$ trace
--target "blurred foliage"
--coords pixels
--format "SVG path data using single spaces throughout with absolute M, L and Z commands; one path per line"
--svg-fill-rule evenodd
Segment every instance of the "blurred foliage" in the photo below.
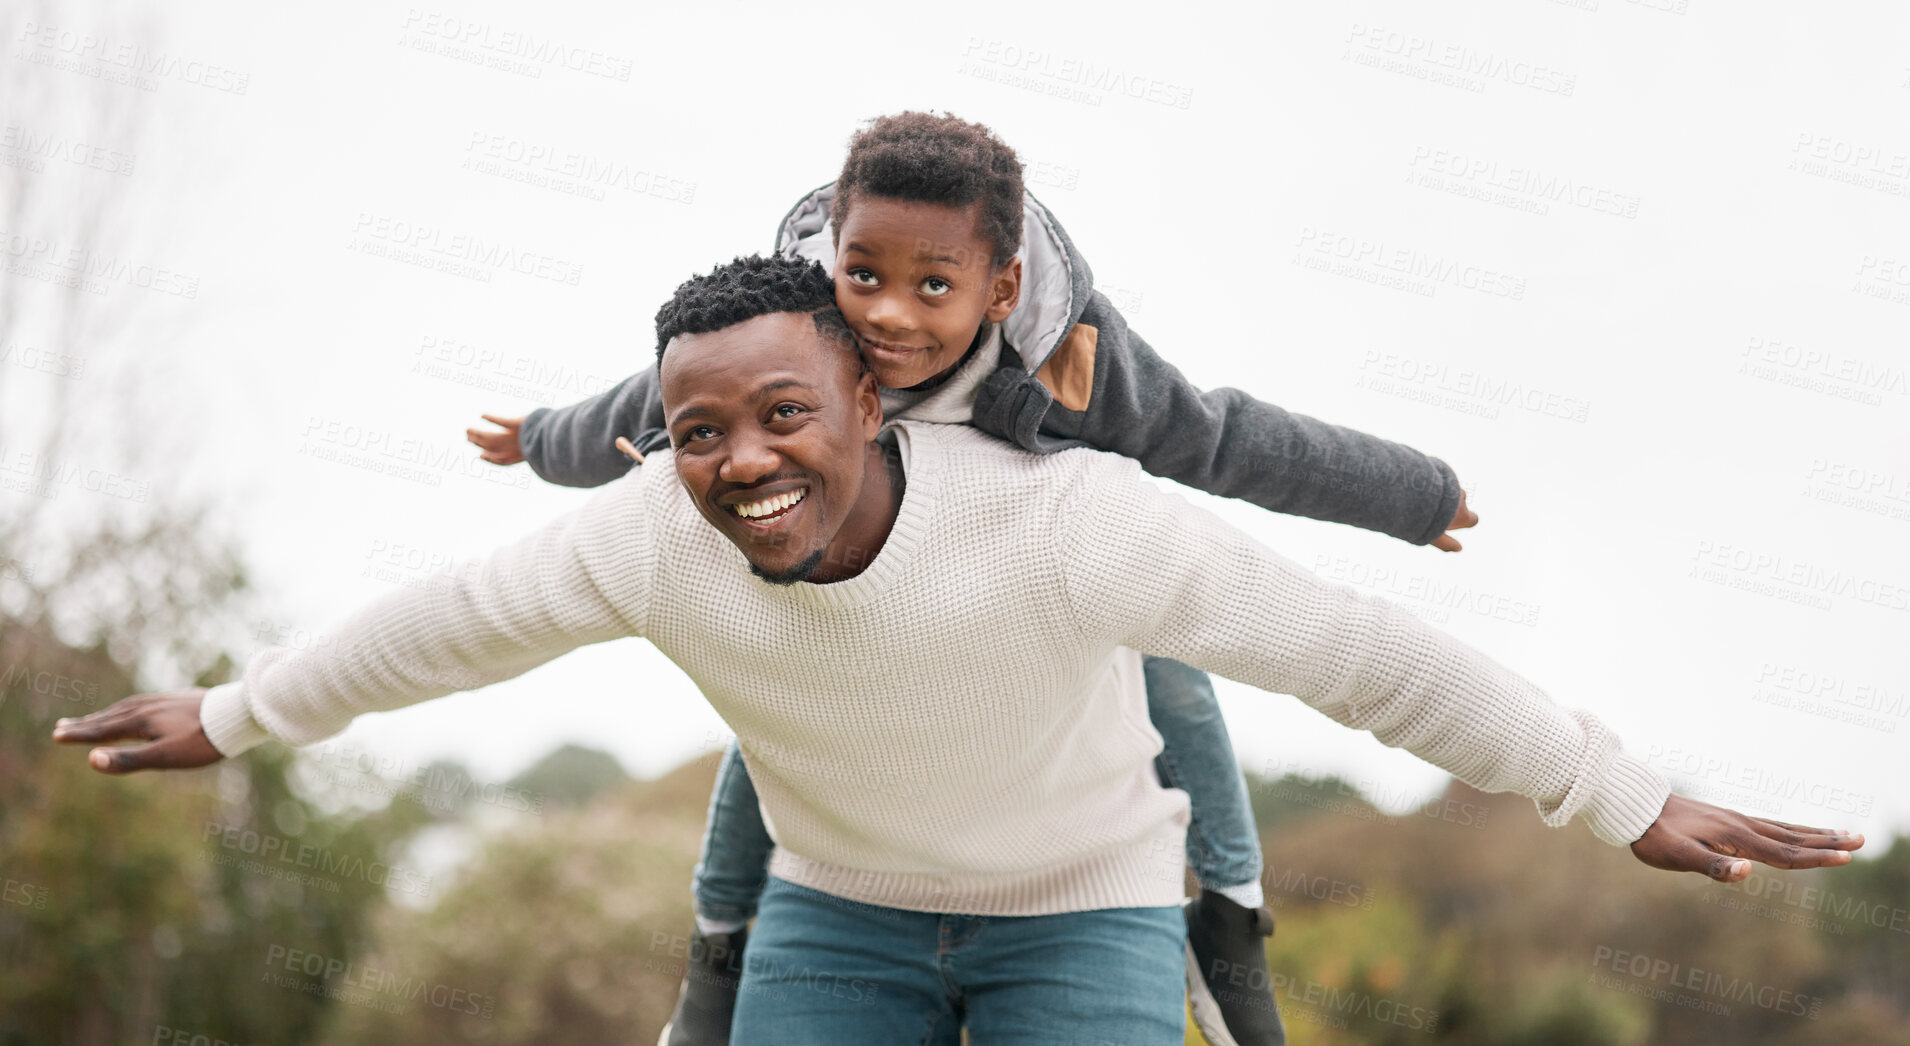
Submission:
M 385 903 L 385 868 L 424 816 L 401 807 L 346 819 L 328 815 L 287 784 L 288 751 L 270 746 L 240 760 L 188 773 L 106 778 L 87 768 L 83 748 L 62 748 L 48 739 L 55 719 L 91 713 L 138 689 L 141 656 L 169 664 L 199 648 L 184 637 L 230 608 L 244 582 L 228 553 L 203 541 L 192 520 L 160 518 L 127 533 L 109 525 L 75 542 L 76 552 L 60 571 L 8 577 L 7 610 L 0 613 L 0 924 L 0 1044 L 152 1042 L 160 1029 L 175 1027 L 234 1041 L 309 1042 L 327 1005 L 320 996 L 281 990 L 233 990 L 261 978 L 275 947 L 343 956 L 359 949 L 371 912 Z M 207 669 L 196 685 L 225 681 L 231 661 L 198 652 Z M 143 574 L 139 586 L 109 583 L 114 574 Z M 102 598 L 117 592 L 117 613 Z
M 460 881 L 429 911 L 388 910 L 365 961 L 426 987 L 416 1000 L 394 1014 L 371 1006 L 341 1006 L 321 1042 L 341 1046 L 365 1042 L 520 1044 L 551 1041 L 653 1044 L 673 1005 L 684 970 L 685 939 L 692 927 L 689 884 L 717 759 L 713 755 L 689 764 L 660 780 L 614 788 L 579 810 L 549 804 L 540 824 L 489 839 Z M 476 997 L 480 1012 L 431 1001 Z
M 549 753 L 527 770 L 507 782 L 507 786 L 542 800 L 540 807 L 553 804 L 577 807 L 609 789 L 628 783 L 630 778 L 616 758 L 608 753 L 573 745 L 564 745 Z
M 575 746 L 557 750 L 502 787 L 478 785 L 458 763 L 434 763 L 408 780 L 267 745 L 238 760 L 196 772 L 105 779 L 47 737 L 55 718 L 92 712 L 137 689 L 154 664 L 203 663 L 202 685 L 223 680 L 233 669 L 196 628 L 231 615 L 244 575 L 186 519 L 83 539 L 70 569 L 0 578 L 0 1044 L 223 1041 L 256 1044 L 654 1042 L 679 987 L 690 925 L 689 882 L 717 758 L 703 757 L 656 781 L 630 781 L 612 756 Z M 1577 826 L 1546 830 L 1527 801 L 1454 786 L 1418 813 L 1388 817 L 1343 780 L 1249 780 L 1267 859 L 1265 886 L 1280 926 L 1268 949 L 1275 988 L 1295 1046 L 1437 1042 L 1601 1046 L 1727 1042 L 1776 1045 L 1910 1043 L 1910 840 L 1898 839 L 1843 869 L 1791 873 L 1763 870 L 1736 887 L 1651 870 Z M 118 571 L 148 576 L 137 589 L 110 587 Z
M 1255 802 L 1281 829 L 1266 834 L 1268 896 L 1280 923 L 1268 953 L 1294 1046 L 1444 1042 L 1501 1046 L 1540 1043 L 1586 1046 L 1703 1043 L 1910 1043 L 1902 973 L 1910 934 L 1877 926 L 1842 898 L 1860 898 L 1897 912 L 1910 905 L 1910 841 L 1845 869 L 1764 875 L 1737 889 L 1651 870 L 1577 826 L 1558 832 L 1541 827 L 1529 801 L 1454 787 L 1422 813 L 1388 818 L 1341 781 L 1252 781 Z M 494 1002 L 489 1020 L 420 1004 L 399 1015 L 345 1006 L 320 1041 L 518 1044 L 553 1038 L 648 1044 L 668 1015 L 682 970 L 681 943 L 690 926 L 687 885 L 715 760 L 706 757 L 657 782 L 624 784 L 575 811 L 556 809 L 532 830 L 492 837 L 434 910 L 386 912 L 371 956 L 415 981 L 486 996 Z M 1721 976 L 1676 988 L 1671 976 L 1613 974 L 1610 956 L 1623 952 Z M 1777 991 L 1820 1000 L 1815 1017 L 1784 1012 Z M 1751 996 L 1733 998 L 1731 983 L 1750 985 Z
M 1279 921 L 1269 954 L 1294 1045 L 1442 1041 L 1493 1046 L 1532 1043 L 1632 1046 L 1648 1043 L 1910 1043 L 1910 1007 L 1904 974 L 1910 955 L 1910 841 L 1902 840 L 1845 868 L 1795 872 L 1760 868 L 1747 883 L 1730 886 L 1646 868 L 1623 849 L 1601 844 L 1581 823 L 1555 831 L 1542 827 L 1529 800 L 1480 793 L 1456 782 L 1418 813 L 1386 818 L 1335 781 L 1249 778 L 1258 809 L 1280 798 L 1287 816 L 1281 831 L 1264 833 L 1269 901 Z M 1415 1028 L 1420 1010 L 1437 1018 Z

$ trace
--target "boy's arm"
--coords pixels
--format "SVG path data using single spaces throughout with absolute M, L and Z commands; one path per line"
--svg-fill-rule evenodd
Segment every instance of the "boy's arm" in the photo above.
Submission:
M 1142 480 L 1133 462 L 1107 455 L 1083 455 L 1088 464 L 1060 496 L 1055 511 L 1055 551 L 1077 619 L 1091 640 L 1116 643 L 1189 664 L 1273 692 L 1293 694 L 1343 725 L 1370 732 L 1385 744 L 1406 749 L 1485 792 L 1516 792 L 1535 800 L 1546 824 L 1557 827 L 1581 815 L 1600 838 L 1617 846 L 1639 841 L 1667 811 L 1686 815 L 1689 802 L 1668 806 L 1669 787 L 1661 776 L 1623 751 L 1617 737 L 1591 714 L 1556 706 L 1541 689 L 1483 655 L 1388 603 L 1323 581 L 1201 509 Z M 1724 855 L 1778 862 L 1779 845 L 1726 836 L 1702 860 Z M 1669 850 L 1680 868 L 1700 859 L 1679 839 Z
M 89 717 L 60 724 L 54 737 L 62 742 L 101 743 L 124 739 L 161 740 L 148 763 L 131 751 L 110 751 L 92 765 L 109 772 L 191 765 L 238 754 L 271 737 L 294 746 L 314 743 L 341 731 L 359 714 L 396 708 L 517 676 L 581 645 L 644 632 L 656 555 L 642 477 L 632 477 L 479 564 L 470 564 L 440 585 L 400 591 L 370 605 L 304 649 L 274 648 L 251 660 L 239 682 L 212 688 L 197 705 L 197 723 L 175 722 L 190 694 L 134 696 Z M 174 757 L 199 745 L 179 733 L 195 725 L 214 751 L 201 762 L 178 762 Z
M 522 455 L 541 479 L 564 486 L 593 487 L 607 483 L 627 473 L 634 463 L 613 445 L 617 436 L 627 437 L 644 454 L 668 445 L 655 365 L 596 396 L 560 409 L 540 408 L 525 417 L 518 435 Z
M 1079 386 L 1071 398 L 1066 391 L 1041 415 L 1030 419 L 1025 397 L 1044 395 L 1021 370 L 998 372 L 976 407 L 976 425 L 1032 449 L 1045 449 L 1011 430 L 1038 419 L 1041 436 L 1077 441 L 1137 460 L 1147 472 L 1217 495 L 1245 500 L 1270 510 L 1377 531 L 1418 545 L 1435 542 L 1460 520 L 1463 493 L 1454 472 L 1442 462 L 1409 447 L 1284 410 L 1231 388 L 1200 391 L 1135 333 L 1100 292 L 1095 292 L 1078 329 L 1055 354 L 1071 353 L 1075 360 L 1056 359 L 1042 371 L 1052 384 L 1071 361 Z M 1091 393 L 1084 387 L 1081 355 L 1092 369 Z M 1021 411 L 1009 386 L 1023 382 Z

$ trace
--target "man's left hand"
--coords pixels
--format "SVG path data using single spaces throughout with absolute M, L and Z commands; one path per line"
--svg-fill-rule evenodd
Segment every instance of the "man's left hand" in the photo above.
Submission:
M 1633 853 L 1642 863 L 1665 870 L 1697 872 L 1721 882 L 1740 882 L 1750 873 L 1752 860 L 1785 870 L 1837 866 L 1850 862 L 1851 852 L 1865 844 L 1861 834 L 1795 825 L 1755 817 L 1674 794 L 1668 799 L 1660 815 L 1644 835 L 1630 845 Z

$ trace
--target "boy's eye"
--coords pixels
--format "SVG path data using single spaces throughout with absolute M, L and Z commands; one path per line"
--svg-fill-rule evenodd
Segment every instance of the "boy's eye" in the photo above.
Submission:
M 686 441 L 702 441 L 715 437 L 716 431 L 712 426 L 695 426 L 686 433 Z
M 925 279 L 921 285 L 924 292 L 932 296 L 940 296 L 952 289 L 952 285 L 946 280 L 940 277 L 932 276 Z
M 846 271 L 845 275 L 851 282 L 864 286 L 874 286 L 878 282 L 873 273 L 863 268 L 854 268 Z

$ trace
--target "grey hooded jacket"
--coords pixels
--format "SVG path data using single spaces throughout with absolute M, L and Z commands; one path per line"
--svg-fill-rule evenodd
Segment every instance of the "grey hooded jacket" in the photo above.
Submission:
M 1031 195 L 1025 199 L 1022 301 L 1002 325 L 1000 359 L 976 395 L 972 424 L 1037 454 L 1086 445 L 1132 458 L 1151 474 L 1278 512 L 1361 527 L 1421 545 L 1440 537 L 1457 511 L 1461 487 L 1445 463 L 1406 446 L 1292 413 L 1231 388 L 1198 390 L 1129 328 L 1105 295 L 1093 289 L 1091 270 L 1053 215 Z M 562 409 L 540 409 L 528 415 L 519 433 L 523 454 L 538 476 L 557 484 L 590 488 L 617 479 L 633 465 L 612 444 L 617 435 L 627 436 L 645 454 L 668 444 L 655 365 L 597 396 Z M 779 253 L 832 265 L 834 248 L 828 222 L 834 183 L 807 194 L 784 219 L 776 239 Z

